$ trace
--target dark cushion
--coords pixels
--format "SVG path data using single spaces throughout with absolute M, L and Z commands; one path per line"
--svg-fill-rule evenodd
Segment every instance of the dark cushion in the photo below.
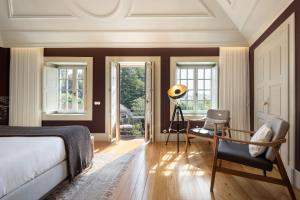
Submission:
M 213 138 L 214 136 L 214 130 L 212 130 L 201 128 L 192 128 L 191 130 L 190 128 L 189 134 L 196 135 L 194 136 L 206 137 Z M 217 135 L 221 136 L 222 135 L 222 131 L 220 130 L 218 130 L 217 133 Z
M 248 146 L 247 144 L 243 144 L 225 141 L 220 141 L 219 145 L 218 154 L 218 158 L 220 159 L 229 161 L 245 165 L 260 169 L 266 170 L 268 171 L 272 171 L 273 166 L 272 162 L 268 160 L 265 158 L 265 154 L 263 154 L 257 157 L 252 157 L 249 152 Z

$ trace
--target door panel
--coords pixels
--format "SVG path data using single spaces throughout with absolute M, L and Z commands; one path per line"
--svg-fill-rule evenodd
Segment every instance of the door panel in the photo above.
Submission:
M 288 26 L 283 26 L 278 29 L 257 48 L 254 53 L 255 55 L 255 60 L 254 73 L 256 77 L 254 85 L 255 103 L 254 101 L 255 128 L 256 130 L 264 123 L 276 117 L 289 121 L 289 94 L 288 90 L 289 76 L 288 74 L 289 70 L 289 44 L 288 35 L 289 33 Z M 282 158 L 286 166 L 288 163 L 288 150 L 287 144 L 284 144 L 281 149 Z
M 149 141 L 149 140 L 153 142 L 154 140 L 154 97 L 153 93 L 154 91 L 153 72 L 154 68 L 152 63 L 150 62 L 146 62 L 145 65 L 146 76 L 145 91 L 146 92 L 145 99 L 145 141 Z
M 120 114 L 120 110 L 119 93 L 119 64 L 117 63 L 112 62 L 110 68 L 110 79 L 111 77 L 110 84 L 110 115 L 111 113 L 110 120 L 110 136 L 111 142 L 115 141 L 118 142 L 120 138 L 120 117 L 119 119 Z

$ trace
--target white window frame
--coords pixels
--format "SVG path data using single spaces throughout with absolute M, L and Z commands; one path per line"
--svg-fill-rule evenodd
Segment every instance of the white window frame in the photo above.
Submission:
M 85 73 L 86 71 L 85 78 L 86 78 L 85 85 L 85 110 L 83 113 L 72 113 L 70 112 L 64 113 L 58 112 L 60 113 L 47 113 L 43 111 L 42 114 L 42 120 L 49 121 L 92 121 L 93 103 L 93 57 L 44 57 L 44 66 L 50 65 L 67 66 L 75 66 L 73 65 L 82 66 L 82 65 L 86 66 L 86 68 Z
M 212 103 L 213 105 L 213 91 L 214 93 L 213 86 L 213 77 L 212 79 L 213 73 L 213 68 L 214 68 L 216 64 L 210 63 L 212 64 L 178 64 L 179 62 L 177 63 L 176 72 L 177 73 L 179 68 L 182 69 L 193 70 L 193 78 L 189 80 L 188 73 L 187 73 L 187 79 L 181 79 L 180 74 L 179 77 L 175 77 L 178 84 L 181 83 L 181 80 L 193 81 L 193 99 L 191 100 L 187 100 L 183 98 L 182 97 L 181 101 L 191 101 L 193 104 L 193 110 L 183 110 L 184 115 L 185 114 L 190 114 L 195 115 L 199 114 L 201 115 L 205 115 L 207 111 L 205 110 L 197 110 L 197 108 L 199 101 L 206 101 L 205 96 L 205 91 L 210 91 L 211 95 L 211 98 L 209 99 Z M 211 84 L 210 90 L 205 88 L 206 83 L 205 84 L 206 80 L 210 80 Z M 202 79 L 199 79 L 198 69 L 202 69 L 204 70 Z M 203 89 L 198 88 L 198 84 L 199 80 L 203 80 Z M 208 69 L 211 71 L 210 78 L 206 78 L 206 72 L 204 72 Z M 203 91 L 203 100 L 198 99 L 200 89 L 202 91 Z
M 219 56 L 199 57 L 191 56 L 193 57 L 171 57 L 170 60 L 170 87 L 176 84 L 177 79 L 176 75 L 177 67 L 177 63 L 189 63 L 187 62 L 194 63 L 198 63 L 196 62 L 202 63 L 200 62 L 206 63 L 204 62 L 211 63 L 215 63 L 217 68 L 219 65 Z M 199 118 L 200 119 L 204 117 L 206 117 L 206 113 L 196 112 L 184 112 L 184 117 L 187 119 L 195 119 Z M 173 110 L 174 108 L 174 103 L 170 102 L 170 118 L 171 120 Z M 197 87 L 196 88 L 194 84 L 194 86 L 195 92 Z M 194 97 L 195 100 L 198 97 Z M 218 107 L 218 105 L 215 105 L 215 107 Z M 193 94 L 196 95 L 196 93 Z M 218 97 L 219 96 L 215 97 L 218 98 Z
M 58 105 L 59 103 L 58 108 L 57 114 L 83 114 L 85 113 L 86 103 L 86 79 L 86 65 L 70 66 L 72 65 L 59 65 L 58 68 L 58 74 L 59 72 L 58 79 L 58 100 L 59 98 Z M 83 110 L 85 111 L 81 112 L 77 111 L 73 106 L 77 104 L 76 100 L 74 97 L 72 100 L 72 109 L 69 111 L 67 108 L 67 111 L 65 111 L 61 110 L 61 105 L 60 107 L 61 101 L 60 103 L 61 92 L 60 81 L 63 80 L 72 80 L 73 84 L 72 85 L 72 93 L 78 95 L 77 90 L 77 80 L 82 80 L 83 82 L 83 87 L 82 89 L 84 102 L 83 105 Z M 63 69 L 71 69 L 73 70 L 72 79 L 64 78 L 66 79 L 61 79 L 60 76 L 60 70 L 62 70 Z M 79 69 L 83 69 L 83 78 L 81 79 L 77 79 L 77 70 Z M 65 89 L 66 91 L 69 89 Z M 66 76 L 67 78 L 67 73 Z M 68 104 L 67 107 L 68 108 Z

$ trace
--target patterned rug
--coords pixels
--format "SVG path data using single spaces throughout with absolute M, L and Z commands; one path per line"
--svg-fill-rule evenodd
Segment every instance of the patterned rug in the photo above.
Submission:
M 111 199 L 114 190 L 117 186 L 122 176 L 126 171 L 128 167 L 130 162 L 135 155 L 135 151 L 123 155 L 111 153 L 100 153 L 96 154 L 93 160 L 93 166 L 86 172 L 80 175 L 71 183 L 67 181 L 60 184 L 46 199 L 49 200 L 107 200 Z

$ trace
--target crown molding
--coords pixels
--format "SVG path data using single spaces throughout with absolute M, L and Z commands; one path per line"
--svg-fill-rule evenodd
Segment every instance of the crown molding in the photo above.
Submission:
M 72 32 L 26 31 L 8 31 L 2 32 L 5 47 L 22 47 L 26 46 L 31 47 L 103 47 L 177 47 L 188 47 L 211 46 L 248 46 L 247 42 L 242 35 L 234 30 L 202 30 L 200 31 L 189 32 L 183 31 L 168 31 L 160 32 L 156 31 L 148 32 L 134 32 L 130 31 L 126 32 L 122 31 L 108 31 L 104 32 L 98 31 L 92 32 L 88 31 Z

